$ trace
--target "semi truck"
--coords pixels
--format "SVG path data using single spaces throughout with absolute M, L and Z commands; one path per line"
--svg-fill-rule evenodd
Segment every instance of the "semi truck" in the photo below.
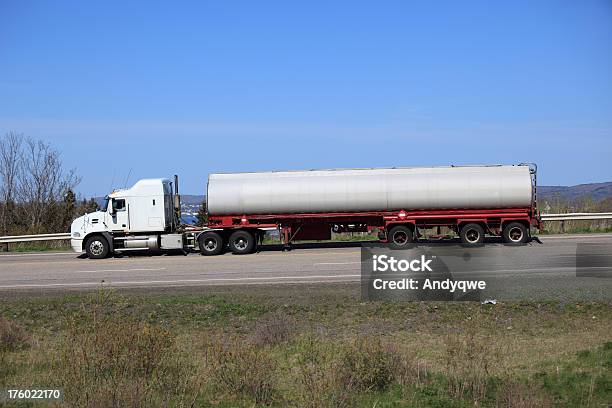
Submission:
M 492 165 L 402 168 L 348 169 L 209 174 L 206 193 L 207 223 L 203 228 L 181 224 L 178 179 L 141 179 L 130 188 L 115 190 L 107 196 L 100 210 L 75 219 L 71 226 L 71 245 L 75 252 L 85 252 L 89 258 L 102 258 L 119 253 L 139 250 L 196 252 L 210 256 L 228 251 L 240 255 L 256 252 L 266 231 L 277 230 L 284 248 L 290 249 L 293 242 L 305 240 L 330 240 L 332 232 L 377 232 L 379 240 L 396 249 L 406 248 L 422 236 L 420 230 L 445 228 L 457 234 L 465 246 L 482 246 L 486 235 L 501 237 L 504 243 L 515 245 L 527 243 L 531 238 L 531 230 L 542 227 L 537 202 L 537 167 L 534 163 L 513 165 Z

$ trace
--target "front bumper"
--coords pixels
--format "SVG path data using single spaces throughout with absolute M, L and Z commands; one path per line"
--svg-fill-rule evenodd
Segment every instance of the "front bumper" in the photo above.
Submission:
M 74 238 L 70 240 L 71 246 L 74 252 L 78 253 L 82 253 L 83 251 L 83 240 L 81 239 L 74 239 Z

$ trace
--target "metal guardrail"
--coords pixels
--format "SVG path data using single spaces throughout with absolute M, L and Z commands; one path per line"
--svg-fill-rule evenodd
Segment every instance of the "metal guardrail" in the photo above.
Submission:
M 542 221 L 559 221 L 582 220 L 595 220 L 612 219 L 612 213 L 564 213 L 560 214 L 541 214 Z
M 53 234 L 46 234 L 28 235 L 8 236 L 4 236 L 0 237 L 0 243 L 30 242 L 35 241 L 65 240 L 70 240 L 70 233 L 55 233 Z
M 612 213 L 566 213 L 562 214 L 541 214 L 542 221 L 559 221 L 582 220 L 595 220 L 612 219 Z M 56 233 L 54 234 L 22 235 L 14 236 L 4 236 L 0 237 L 0 244 L 8 243 L 40 241 L 61 240 L 70 240 L 70 233 Z

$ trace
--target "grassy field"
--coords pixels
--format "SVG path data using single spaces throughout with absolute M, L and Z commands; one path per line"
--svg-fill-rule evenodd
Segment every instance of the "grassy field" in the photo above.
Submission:
M 411 406 L 456 407 L 606 406 L 611 402 L 612 316 L 610 303 L 500 303 L 486 306 L 471 302 L 456 303 L 434 302 L 360 302 L 357 284 L 250 286 L 116 292 L 105 290 L 87 294 L 4 294 L 0 303 L 0 388 L 60 387 L 66 392 L 61 406 L 93 407 L 152 406 L 181 406 L 242 407 L 265 406 L 326 407 L 339 406 L 388 407 Z

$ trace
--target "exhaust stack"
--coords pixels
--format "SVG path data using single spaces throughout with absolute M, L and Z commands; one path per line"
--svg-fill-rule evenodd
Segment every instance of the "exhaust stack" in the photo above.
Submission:
M 179 191 L 178 176 L 179 175 L 174 175 L 174 208 L 177 219 L 180 224 L 181 214 L 181 207 Z

